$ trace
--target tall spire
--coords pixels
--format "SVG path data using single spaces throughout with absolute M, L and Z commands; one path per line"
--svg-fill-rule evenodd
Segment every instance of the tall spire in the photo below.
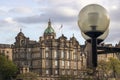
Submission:
M 22 29 L 20 27 L 20 32 L 22 32 Z
M 51 27 L 51 20 L 49 18 L 48 27 Z

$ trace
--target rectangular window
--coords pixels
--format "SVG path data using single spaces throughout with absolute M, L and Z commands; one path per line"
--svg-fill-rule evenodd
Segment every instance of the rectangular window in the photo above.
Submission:
M 74 59 L 77 59 L 77 57 L 75 53 L 74 55 Z
M 46 62 L 46 66 L 49 66 L 49 63 L 47 59 Z
M 71 59 L 73 60 L 74 59 L 74 55 L 72 51 L 71 53 Z
M 46 52 L 46 58 L 48 58 L 48 52 Z
M 47 52 L 49 49 L 48 47 L 45 48 Z
M 28 51 L 31 52 L 31 48 L 28 48 Z
M 55 64 L 55 66 L 58 66 L 58 61 L 56 59 Z
M 70 62 L 68 60 L 67 64 L 68 68 L 70 66 Z
M 77 63 L 75 61 L 74 63 L 74 69 L 78 68 L 77 67 Z
M 64 69 L 63 71 L 62 69 L 62 75 L 66 74 L 65 73 Z
M 70 57 L 68 50 L 67 52 L 67 59 L 69 59 L 69 55 Z
M 70 71 L 67 71 L 67 74 L 70 75 Z
M 64 58 L 64 53 L 65 52 L 61 51 L 61 58 Z
M 49 70 L 46 70 L 46 74 L 49 74 Z
M 77 71 L 74 71 L 74 75 L 77 75 Z
M 57 58 L 57 54 L 55 50 L 54 54 L 54 58 Z
M 37 65 L 40 65 L 41 63 L 41 61 L 38 61 Z
M 58 70 L 55 70 L 55 74 L 58 74 Z
M 62 66 L 64 66 L 64 61 L 62 61 Z

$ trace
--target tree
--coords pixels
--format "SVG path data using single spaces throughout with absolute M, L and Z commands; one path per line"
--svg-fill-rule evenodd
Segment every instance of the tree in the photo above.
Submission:
M 120 76 L 120 61 L 117 59 L 113 58 L 109 58 L 109 61 L 107 62 L 103 60 L 99 62 L 99 64 L 97 68 L 98 72 L 99 72 L 99 76 L 101 79 L 104 78 L 108 79 L 108 75 L 109 76 L 116 78 Z
M 110 67 L 110 66 L 109 62 L 107 62 L 103 60 L 102 60 L 100 61 L 99 61 L 97 69 L 98 71 L 98 77 L 101 79 L 107 79 L 109 75 Z
M 120 61 L 119 60 L 114 58 L 110 58 L 109 61 L 111 72 L 114 78 L 118 78 L 116 77 L 120 76 Z
M 74 80 L 75 78 L 75 76 L 71 75 L 61 75 L 59 79 L 60 80 Z
M 37 74 L 36 74 L 32 72 L 30 72 L 26 73 L 18 74 L 16 79 L 27 80 L 39 80 Z
M 9 79 L 16 74 L 17 70 L 17 66 L 10 60 L 8 60 L 5 56 L 1 55 L 0 56 L 0 79 L 5 80 Z

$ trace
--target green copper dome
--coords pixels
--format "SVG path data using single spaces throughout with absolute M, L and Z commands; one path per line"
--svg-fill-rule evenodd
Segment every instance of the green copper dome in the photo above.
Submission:
M 54 29 L 51 27 L 51 21 L 49 19 L 48 25 L 49 26 L 45 29 L 44 34 L 48 34 L 55 33 Z

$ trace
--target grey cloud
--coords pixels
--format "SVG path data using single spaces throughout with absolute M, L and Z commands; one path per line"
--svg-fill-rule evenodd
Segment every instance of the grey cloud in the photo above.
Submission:
M 111 21 L 119 22 L 120 21 L 120 5 L 113 5 L 113 7 L 116 7 L 116 9 L 110 9 L 109 15 L 110 14 L 110 19 L 111 19 Z M 112 7 L 109 7 L 112 8 Z M 120 3 L 120 2 L 119 2 Z M 112 6 L 112 5 L 111 6 Z
M 11 9 L 8 11 L 11 13 L 24 14 L 32 13 L 32 9 L 27 7 L 19 7 Z
M 76 20 L 76 16 L 67 16 L 56 11 L 48 11 L 40 15 L 37 15 L 25 17 L 16 18 L 15 20 L 19 21 L 17 22 L 28 23 L 37 23 L 44 22 L 48 21 L 49 18 L 53 20 L 55 22 L 63 22 L 61 23 L 66 22 L 71 22 L 75 20 Z
M 63 22 L 61 23 L 68 22 L 72 22 L 77 19 L 77 17 L 78 13 L 77 14 L 76 11 L 80 12 L 79 11 L 79 10 L 76 9 L 78 9 L 78 5 L 79 5 L 80 8 L 80 4 L 77 3 L 79 2 L 77 1 L 72 0 L 70 1 L 65 1 L 57 0 L 59 1 L 53 0 L 49 1 L 49 0 L 44 1 L 42 0 L 34 0 L 37 1 L 40 5 L 39 9 L 38 7 L 40 15 L 29 16 L 25 17 L 19 17 L 14 19 L 18 21 L 18 22 L 27 23 L 27 24 L 30 23 L 37 23 L 49 21 L 47 20 L 50 18 L 55 22 Z M 75 12 L 70 12 L 69 13 L 70 8 L 72 11 L 76 10 Z M 67 15 L 68 14 L 72 13 L 70 14 L 74 13 L 72 14 L 75 14 L 76 12 L 76 15 Z M 43 4 L 47 4 L 42 6 L 41 6 L 42 2 Z M 74 1 L 74 5 L 73 3 Z M 67 11 L 68 9 L 68 13 Z
M 17 33 L 20 28 L 22 28 L 26 27 L 21 24 L 13 20 L 15 22 L 10 22 L 5 20 L 1 20 L 0 23 L 0 27 L 1 33 L 8 32 L 16 32 L 17 30 Z
M 0 10 L 0 15 L 4 15 L 8 13 L 2 10 Z
M 120 41 L 120 33 L 119 29 L 111 29 L 109 34 L 105 41 L 106 42 L 112 42 L 110 43 L 115 44 Z
M 114 21 L 117 22 L 115 21 L 119 22 L 120 20 L 120 13 L 119 8 L 118 10 L 111 12 L 110 15 L 111 21 Z

